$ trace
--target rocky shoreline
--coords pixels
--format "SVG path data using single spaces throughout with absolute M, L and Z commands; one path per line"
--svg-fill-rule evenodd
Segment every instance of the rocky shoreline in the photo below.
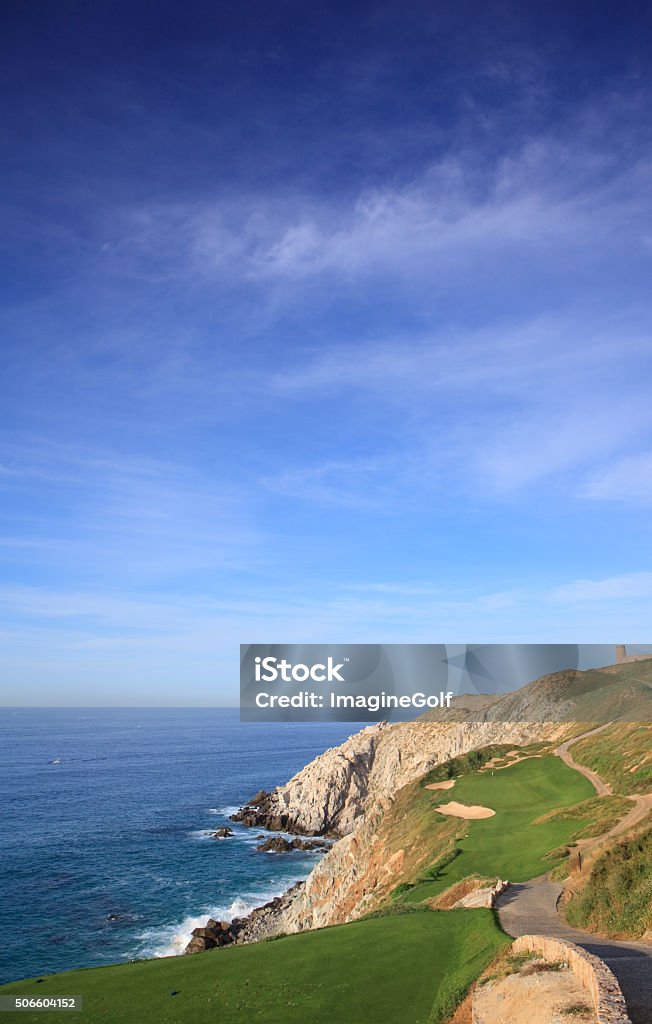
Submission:
M 263 790 L 257 793 L 247 804 L 230 816 L 230 820 L 240 823 L 251 828 L 264 828 L 269 831 L 288 832 L 298 835 L 324 835 L 333 838 L 340 838 L 336 832 L 322 832 L 314 833 L 307 827 L 298 822 L 293 820 L 288 812 L 280 811 L 274 794 Z
M 283 854 L 296 850 L 322 850 L 328 854 L 332 849 L 330 841 L 336 841 L 349 831 L 363 811 L 369 789 L 369 774 L 373 765 L 379 738 L 387 726 L 385 722 L 365 728 L 352 736 L 339 747 L 328 750 L 304 768 L 285 787 L 278 787 L 271 793 L 261 790 L 229 818 L 247 827 L 300 836 L 321 837 L 314 840 L 296 838 L 290 841 L 281 836 L 268 837 L 257 849 L 263 852 Z M 278 897 L 251 912 L 248 916 L 227 921 L 208 920 L 205 926 L 195 929 L 183 953 L 190 954 L 234 944 L 242 944 L 279 934 L 279 923 L 287 918 L 292 919 L 292 908 L 305 889 L 306 881 L 300 881 Z M 228 827 L 219 830 L 219 838 L 226 837 L 230 831 Z M 291 931 L 301 930 L 299 926 L 292 924 Z
M 230 921 L 220 921 L 210 918 L 204 927 L 195 928 L 192 933 L 192 937 L 184 950 L 184 954 L 191 954 L 235 944 L 243 944 L 257 941 L 274 933 L 273 923 L 289 907 L 305 884 L 305 880 L 296 883 L 280 896 L 255 909 L 247 917 L 237 917 Z
M 260 791 L 231 817 L 244 826 L 280 833 L 331 840 L 331 844 L 305 880 L 245 917 L 230 922 L 209 920 L 204 928 L 195 929 L 185 952 L 192 953 L 350 921 L 369 911 L 399 880 L 403 850 L 387 857 L 378 828 L 397 791 L 443 762 L 490 744 L 510 744 L 516 747 L 539 741 L 557 741 L 565 737 L 577 701 L 569 698 L 568 689 L 576 674 L 564 672 L 545 677 L 470 713 L 444 719 L 426 715 L 412 722 L 381 723 L 364 728 L 340 745 L 322 753 L 286 783 L 270 792 Z M 281 855 L 306 846 L 279 836 L 263 842 L 262 851 Z
M 193 929 L 191 938 L 184 950 L 184 954 L 192 954 L 235 944 L 246 944 L 276 934 L 275 924 L 291 906 L 305 885 L 305 881 L 299 881 L 279 896 L 252 911 L 248 916 L 233 918 L 230 922 L 209 918 L 204 926 Z M 303 839 L 296 837 L 290 840 L 281 835 L 266 837 L 260 834 L 261 844 L 256 847 L 259 852 L 283 855 L 295 851 L 327 852 L 331 847 L 326 838 Z M 231 816 L 231 820 L 273 831 L 269 823 L 270 819 L 245 821 L 245 814 L 252 809 L 253 800 Z M 234 834 L 232 830 L 226 827 L 213 832 L 214 837 L 225 838 Z M 284 823 L 283 831 L 291 832 Z M 256 794 L 255 800 L 264 794 Z

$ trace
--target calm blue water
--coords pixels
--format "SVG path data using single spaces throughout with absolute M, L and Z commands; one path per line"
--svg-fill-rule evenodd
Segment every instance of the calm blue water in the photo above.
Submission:
M 357 728 L 353 723 L 310 723 L 240 724 L 236 709 L 4 709 L 0 722 L 0 981 L 138 957 L 181 952 L 193 928 L 210 916 L 231 918 L 261 904 L 307 874 L 317 860 L 317 854 L 268 855 L 256 852 L 255 833 L 232 824 L 237 836 L 223 841 L 208 838 L 205 832 L 227 822 L 229 813 L 259 789 L 281 784 L 318 753 L 338 743 Z

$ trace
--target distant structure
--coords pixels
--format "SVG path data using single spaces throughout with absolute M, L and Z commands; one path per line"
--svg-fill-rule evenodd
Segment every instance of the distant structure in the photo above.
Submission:
M 621 664 L 630 663 L 649 659 L 652 655 L 648 654 L 628 655 L 626 651 L 626 645 L 615 645 L 616 649 L 616 663 Z

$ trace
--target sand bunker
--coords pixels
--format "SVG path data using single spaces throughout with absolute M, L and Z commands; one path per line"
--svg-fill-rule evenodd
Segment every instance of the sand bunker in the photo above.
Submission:
M 452 779 L 440 782 L 431 784 L 425 786 L 426 789 L 431 790 L 447 790 L 453 787 L 455 783 L 455 779 Z
M 497 762 L 505 758 L 499 757 L 495 757 L 486 762 L 481 771 L 496 770 L 501 770 L 521 762 L 528 759 L 540 758 L 544 755 L 538 754 L 527 754 L 511 760 L 506 764 L 498 764 Z M 509 754 L 504 756 L 509 757 Z
M 495 815 L 495 811 L 490 808 L 479 805 L 466 805 L 456 802 L 451 802 L 447 804 L 438 806 L 437 809 L 442 814 L 471 820 L 487 818 Z

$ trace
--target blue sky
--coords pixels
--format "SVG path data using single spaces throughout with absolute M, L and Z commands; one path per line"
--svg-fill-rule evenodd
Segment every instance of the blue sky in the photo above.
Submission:
M 560 3 L 372 3 L 60 2 L 44 6 L 6 0 L 0 18 L 3 129 L 0 462 L 0 699 L 7 704 L 215 704 L 236 702 L 239 642 L 608 642 L 649 640 L 652 585 L 649 524 L 652 501 L 651 311 L 651 13 L 644 4 Z

